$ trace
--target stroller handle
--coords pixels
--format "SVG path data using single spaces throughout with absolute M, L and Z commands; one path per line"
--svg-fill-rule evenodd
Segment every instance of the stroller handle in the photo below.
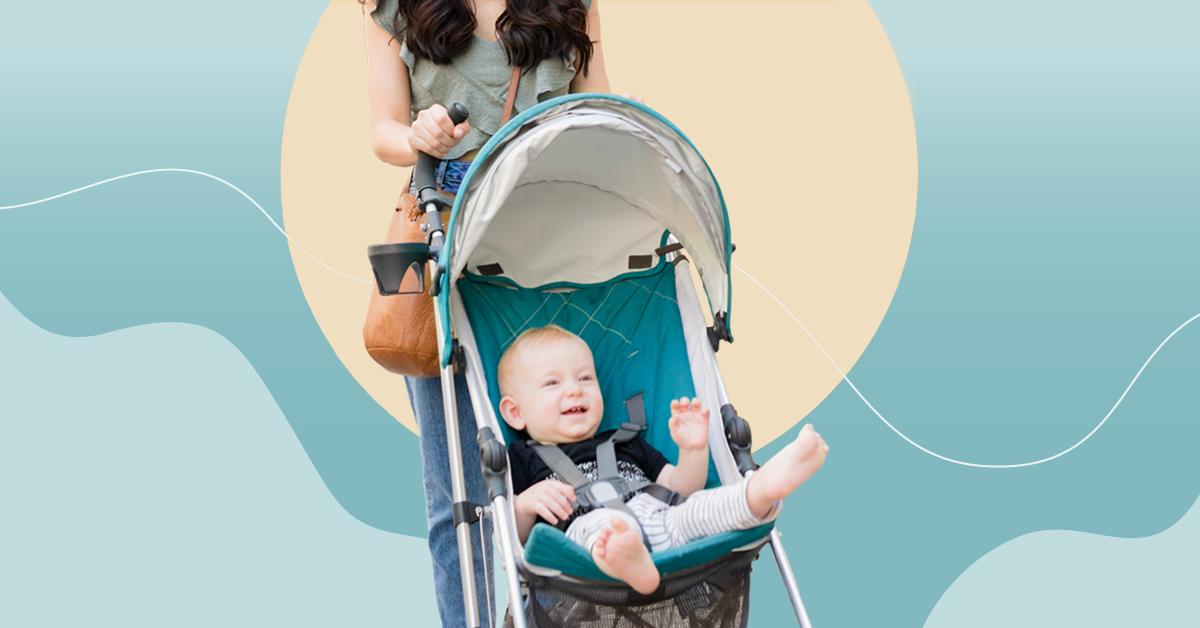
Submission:
M 444 227 L 441 221 L 440 211 L 449 208 L 453 203 L 453 196 L 440 192 L 436 188 L 436 170 L 439 159 L 423 152 L 418 155 L 418 159 L 413 172 L 413 178 L 417 191 L 418 205 L 425 213 L 425 219 L 422 228 L 426 235 L 426 240 L 429 246 L 429 257 L 432 261 L 437 259 L 444 244 Z M 456 126 L 466 120 L 469 114 L 467 108 L 458 102 L 447 110 L 451 120 Z M 430 294 L 435 297 L 438 292 L 440 269 L 435 263 L 430 270 Z
M 425 153 L 420 153 L 413 174 L 418 197 L 420 197 L 422 191 L 427 188 L 436 188 L 435 171 L 439 159 Z M 457 126 L 467 119 L 469 115 L 467 108 L 463 104 L 456 103 L 447 110 L 453 124 Z

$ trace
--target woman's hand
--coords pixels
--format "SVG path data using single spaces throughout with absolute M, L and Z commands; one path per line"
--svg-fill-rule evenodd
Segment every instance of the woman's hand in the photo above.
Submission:
M 634 100 L 640 103 L 644 104 L 643 98 L 636 96 L 629 92 L 622 93 L 622 97 L 629 99 Z
M 439 159 L 444 158 L 449 152 L 470 130 L 470 124 L 466 121 L 456 126 L 451 121 L 447 110 L 444 106 L 435 104 L 429 108 L 419 112 L 417 118 L 412 124 L 406 140 L 415 152 L 423 152 Z

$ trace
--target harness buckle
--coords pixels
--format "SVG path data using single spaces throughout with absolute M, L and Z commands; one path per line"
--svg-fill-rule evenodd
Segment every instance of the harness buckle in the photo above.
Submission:
M 630 491 L 627 481 L 622 478 L 610 478 L 593 482 L 584 488 L 581 495 L 577 492 L 578 505 L 586 511 L 590 511 L 602 507 L 606 503 L 614 501 L 624 502 Z
M 591 486 L 588 490 L 590 500 L 596 503 L 602 503 L 614 500 L 620 497 L 610 482 L 598 482 Z

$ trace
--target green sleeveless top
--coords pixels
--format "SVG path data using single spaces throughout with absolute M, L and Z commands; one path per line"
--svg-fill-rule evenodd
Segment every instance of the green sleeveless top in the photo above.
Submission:
M 474 35 L 469 46 L 446 65 L 439 65 L 428 59 L 416 57 L 405 44 L 403 34 L 393 29 L 392 21 L 397 11 L 397 0 L 378 0 L 371 17 L 401 44 L 399 55 L 408 67 L 412 97 L 412 117 L 435 104 L 450 105 L 458 102 L 468 107 L 471 130 L 444 158 L 455 159 L 476 148 L 482 147 L 499 128 L 512 73 L 500 40 L 490 42 Z M 542 101 L 569 93 L 570 82 L 576 74 L 574 67 L 575 51 L 567 58 L 559 57 L 543 60 L 535 69 L 523 69 L 514 101 L 513 116 Z M 400 32 L 405 28 L 404 18 L 398 19 Z M 582 0 L 585 8 L 590 10 L 591 0 Z

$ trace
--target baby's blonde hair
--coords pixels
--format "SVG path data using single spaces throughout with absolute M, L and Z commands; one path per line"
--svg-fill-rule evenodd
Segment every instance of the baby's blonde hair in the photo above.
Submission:
M 497 378 L 501 395 L 509 394 L 512 389 L 515 365 L 520 354 L 523 350 L 529 347 L 549 344 L 558 340 L 571 339 L 587 344 L 579 336 L 557 325 L 551 324 L 547 326 L 529 329 L 519 335 L 508 348 L 500 359 L 497 369 Z

